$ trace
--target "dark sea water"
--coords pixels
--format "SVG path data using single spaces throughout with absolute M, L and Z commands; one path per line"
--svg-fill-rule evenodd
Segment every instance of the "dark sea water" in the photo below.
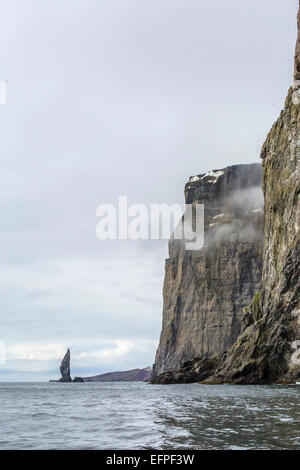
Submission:
M 177 385 L 164 386 L 141 383 L 86 383 L 82 384 L 32 383 L 0 383 L 0 449 L 195 449 L 300 449 L 300 386 L 229 386 Z

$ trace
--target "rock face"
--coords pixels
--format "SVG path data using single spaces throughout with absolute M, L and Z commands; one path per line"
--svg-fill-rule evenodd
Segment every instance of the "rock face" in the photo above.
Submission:
M 300 219 L 300 115 L 299 82 L 295 82 L 294 86 L 289 90 L 284 109 L 271 130 L 262 149 L 263 168 L 264 172 L 263 185 L 265 200 L 265 220 L 262 289 L 245 313 L 243 332 L 227 356 L 220 364 L 211 382 L 249 383 L 256 384 L 278 382 L 292 382 L 300 378 L 300 235 L 299 231 Z M 298 19 L 298 35 L 295 58 L 295 81 L 300 79 L 300 9 Z
M 70 373 L 70 350 L 68 349 L 61 363 L 60 369 L 61 375 L 62 376 L 59 380 L 59 382 L 72 382 L 71 376 Z
M 262 173 L 261 164 L 234 165 L 221 170 L 212 171 L 195 177 L 191 177 L 185 188 L 185 199 L 188 204 L 198 203 L 205 205 L 205 245 L 201 251 L 186 251 L 183 243 L 172 238 L 169 243 L 169 259 L 166 260 L 163 296 L 164 300 L 162 330 L 151 378 L 152 382 L 159 383 L 158 375 L 179 369 L 182 363 L 197 358 L 198 379 L 201 374 L 199 364 L 206 369 L 202 359 L 218 358 L 233 345 L 241 331 L 243 309 L 250 303 L 253 297 L 261 288 L 263 218 L 263 196 L 261 188 Z M 179 373 L 176 380 L 170 374 L 161 380 L 185 381 L 184 374 Z
M 145 382 L 149 380 L 152 371 L 152 367 L 147 367 L 142 369 L 136 369 L 128 371 L 117 372 L 107 373 L 91 377 L 83 378 L 84 382 L 113 382 L 117 381 L 130 382 Z

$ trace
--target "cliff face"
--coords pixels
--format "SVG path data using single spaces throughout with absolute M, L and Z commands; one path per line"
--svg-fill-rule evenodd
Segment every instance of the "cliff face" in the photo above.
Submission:
M 263 168 L 264 172 L 263 185 L 265 200 L 265 219 L 262 290 L 256 297 L 246 312 L 244 323 L 244 331 L 226 358 L 222 361 L 212 381 L 218 381 L 236 383 L 247 383 L 290 382 L 300 377 L 300 357 L 297 353 L 300 343 L 300 236 L 299 232 L 300 216 L 300 109 L 298 97 L 299 93 L 297 82 L 294 89 L 290 89 L 284 108 L 278 120 L 272 128 L 262 149 Z
M 284 108 L 279 118 L 272 128 L 263 146 L 261 155 L 263 162 L 263 186 L 265 201 L 265 218 L 262 289 L 245 313 L 242 333 L 232 349 L 220 364 L 211 382 L 254 383 L 290 382 L 300 378 L 300 236 L 299 232 L 300 216 L 300 64 L 300 8 L 298 18 L 298 36 L 296 44 L 294 76 L 294 85 L 289 91 Z
M 166 269 L 163 294 L 164 299 L 162 331 L 153 369 L 152 380 L 162 373 L 178 369 L 182 362 L 195 358 L 218 358 L 234 344 L 241 330 L 243 308 L 250 303 L 254 295 L 261 287 L 263 215 L 263 197 L 261 187 L 262 172 L 260 163 L 250 165 L 238 165 L 190 178 L 185 189 L 186 204 L 198 203 L 205 205 L 205 247 L 199 251 L 186 251 L 184 245 L 177 240 L 171 239 L 169 245 L 169 257 L 166 261 Z M 188 364 L 190 378 L 194 375 L 195 362 L 192 366 Z M 211 361 L 205 366 L 205 370 L 213 365 Z M 184 381 L 181 373 L 177 381 Z M 177 379 L 168 377 L 169 383 Z

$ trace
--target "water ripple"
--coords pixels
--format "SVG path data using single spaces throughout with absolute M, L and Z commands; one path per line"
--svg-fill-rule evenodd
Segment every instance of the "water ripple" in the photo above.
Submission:
M 299 413 L 299 387 L 269 386 L 213 386 L 191 385 L 153 386 L 143 383 L 88 383 L 75 386 L 68 384 L 44 383 L 28 383 L 10 384 L 0 383 L 0 449 L 199 449 L 298 449 L 300 444 Z

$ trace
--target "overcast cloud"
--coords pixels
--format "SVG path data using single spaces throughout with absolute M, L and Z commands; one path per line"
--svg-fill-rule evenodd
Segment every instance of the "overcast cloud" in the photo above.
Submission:
M 83 375 L 150 365 L 153 361 L 161 326 L 162 288 L 167 242 L 107 242 L 96 239 L 96 207 L 102 203 L 116 203 L 119 195 L 127 195 L 130 203 L 183 203 L 183 188 L 189 176 L 233 164 L 259 161 L 260 149 L 268 131 L 282 108 L 293 73 L 293 55 L 296 33 L 297 0 L 218 0 L 209 2 L 198 0 L 0 0 L 0 79 L 6 82 L 7 104 L 0 106 L 1 271 L 0 276 L 1 316 L 0 339 L 6 342 L 8 363 L 0 368 L 0 380 L 43 380 L 56 377 L 59 362 L 67 347 L 72 348 L 72 375 Z

